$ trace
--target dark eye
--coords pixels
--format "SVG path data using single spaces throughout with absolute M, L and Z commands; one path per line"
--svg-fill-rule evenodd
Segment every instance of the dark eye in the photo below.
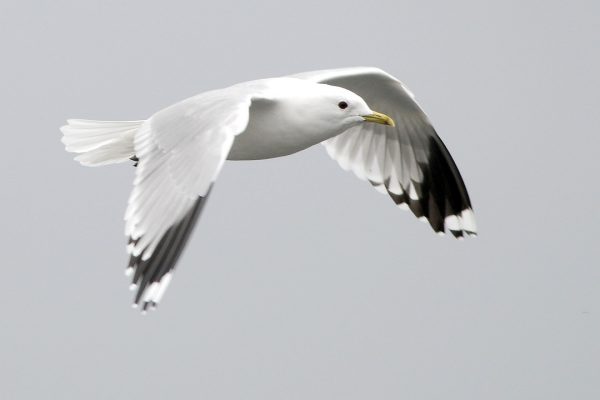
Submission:
M 345 101 L 342 101 L 338 103 L 338 107 L 341 109 L 345 109 L 349 106 L 348 105 Z

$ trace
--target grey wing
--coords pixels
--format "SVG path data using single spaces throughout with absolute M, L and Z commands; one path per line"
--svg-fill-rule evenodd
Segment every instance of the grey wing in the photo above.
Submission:
M 133 275 L 132 289 L 137 289 L 134 305 L 141 304 L 143 310 L 156 305 L 160 300 L 172 276 L 172 270 L 188 239 L 208 194 L 227 156 L 235 136 L 244 130 L 248 122 L 251 97 L 218 91 L 206 93 L 184 101 L 159 112 L 143 124 L 135 138 L 135 151 L 138 162 L 133 190 L 130 197 L 126 214 L 126 234 L 129 238 L 128 252 L 131 258 L 126 273 Z
M 309 72 L 293 76 L 345 88 L 361 96 L 373 110 L 385 113 L 394 119 L 397 124 L 394 128 L 377 124 L 362 124 L 324 142 L 329 155 L 339 163 L 342 168 L 353 171 L 358 177 L 367 180 L 380 191 L 387 193 L 399 207 L 408 208 L 419 218 L 425 218 L 436 232 L 443 232 L 447 229 L 455 236 L 461 238 L 466 234 L 475 235 L 477 230 L 468 193 L 457 166 L 426 115 L 415 101 L 412 94 L 399 80 L 379 69 L 370 67 L 359 67 Z

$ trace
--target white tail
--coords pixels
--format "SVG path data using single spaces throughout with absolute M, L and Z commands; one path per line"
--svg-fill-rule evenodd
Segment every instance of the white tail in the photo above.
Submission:
M 78 154 L 74 159 L 86 166 L 98 166 L 119 163 L 129 161 L 134 155 L 134 136 L 140 126 L 144 121 L 98 121 L 90 120 L 72 119 L 67 121 L 67 125 L 60 128 L 63 135 L 62 141 L 65 145 L 67 151 Z

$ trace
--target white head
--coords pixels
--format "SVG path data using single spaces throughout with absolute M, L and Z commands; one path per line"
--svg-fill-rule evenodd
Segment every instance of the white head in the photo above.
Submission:
M 294 79 L 284 96 L 282 104 L 287 110 L 286 114 L 300 124 L 315 132 L 319 132 L 325 136 L 332 137 L 358 124 L 374 122 L 380 124 L 394 126 L 394 122 L 389 116 L 372 110 L 362 98 L 353 92 L 343 88 L 335 86 Z

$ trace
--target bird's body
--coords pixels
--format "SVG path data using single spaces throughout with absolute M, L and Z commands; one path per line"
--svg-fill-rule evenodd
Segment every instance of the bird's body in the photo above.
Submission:
M 176 121 L 180 122 L 190 118 L 193 127 L 195 118 L 201 119 L 206 117 L 206 108 L 218 104 L 224 99 L 247 99 L 251 101 L 247 124 L 243 131 L 237 134 L 227 157 L 230 160 L 252 160 L 273 158 L 288 155 L 305 149 L 339 134 L 360 121 L 351 120 L 341 124 L 326 115 L 338 113 L 337 106 L 339 101 L 363 102 L 360 98 L 350 91 L 340 88 L 295 78 L 281 77 L 244 82 L 223 89 L 206 92 L 182 101 L 160 111 L 148 119 L 153 122 L 164 121 L 168 125 Z M 325 95 L 330 96 L 336 100 L 330 109 L 319 109 L 317 100 Z M 363 112 L 368 113 L 368 108 L 365 104 Z
M 273 158 L 288 155 L 302 150 L 342 133 L 345 127 L 337 124 L 329 124 L 327 119 L 316 119 L 307 118 L 311 113 L 305 108 L 296 109 L 288 102 L 260 98 L 252 102 L 248 124 L 243 132 L 236 137 L 227 158 L 231 160 L 252 160 Z M 288 91 L 274 93 L 274 99 L 286 99 L 288 94 L 295 93 L 300 93 L 298 99 L 302 99 L 302 103 L 307 102 L 310 106 L 310 96 L 303 95 L 306 89 L 317 84 L 296 79 L 286 78 L 275 78 L 261 81 L 270 87 L 281 83 Z M 281 129 L 282 125 L 289 129 Z
M 199 94 L 159 111 L 144 121 L 115 122 L 72 120 L 62 129 L 67 150 L 78 154 L 77 161 L 92 166 L 137 160 L 136 176 L 126 215 L 126 234 L 129 238 L 128 251 L 132 257 L 126 272 L 133 274 L 133 287 L 139 289 L 134 304 L 143 303 L 143 310 L 159 302 L 172 276 L 172 271 L 197 219 L 203 204 L 225 160 L 255 160 L 289 155 L 319 143 L 325 144 L 329 154 L 343 166 L 388 195 L 400 206 L 410 208 L 418 217 L 427 219 L 436 232 L 449 230 L 458 238 L 476 231 L 469 198 L 457 168 L 425 115 L 403 85 L 393 77 L 375 68 L 348 68 L 311 72 L 288 77 L 255 80 Z

